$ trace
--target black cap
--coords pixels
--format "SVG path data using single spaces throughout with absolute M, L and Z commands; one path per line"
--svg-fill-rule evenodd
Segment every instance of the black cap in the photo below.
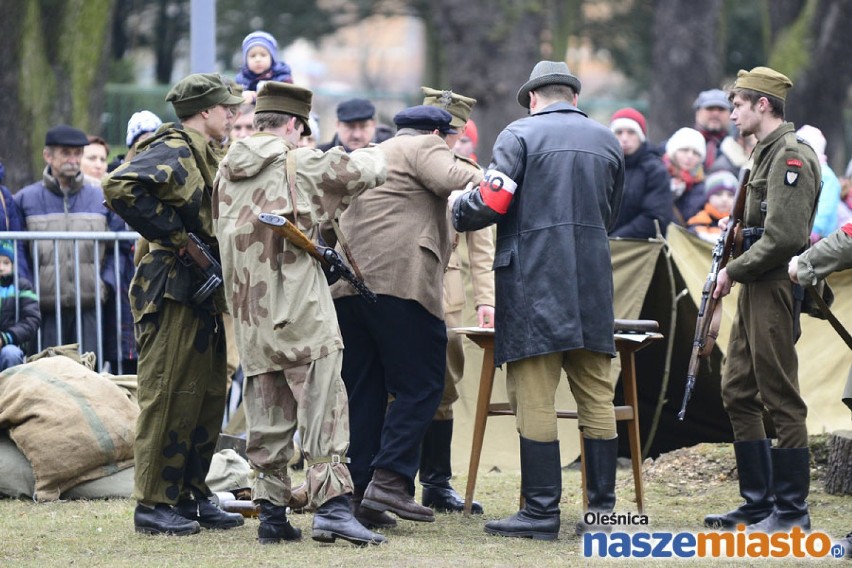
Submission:
M 356 98 L 341 102 L 337 108 L 337 117 L 340 122 L 355 122 L 373 119 L 375 114 L 375 107 L 369 100 Z
M 56 146 L 79 147 L 90 145 L 87 136 L 82 130 L 66 125 L 59 125 L 48 130 L 46 134 L 45 141 L 45 146 Z
M 455 134 L 458 132 L 451 127 L 450 123 L 452 119 L 452 115 L 448 112 L 440 108 L 429 105 L 419 105 L 402 110 L 393 119 L 398 128 L 408 128 L 431 131 L 436 129 L 445 134 Z

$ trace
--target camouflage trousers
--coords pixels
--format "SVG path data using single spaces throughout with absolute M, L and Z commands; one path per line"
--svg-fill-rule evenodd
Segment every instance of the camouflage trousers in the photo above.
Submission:
M 312 507 L 318 507 L 330 499 L 353 491 L 353 484 L 345 459 L 349 446 L 348 398 L 341 376 L 343 351 L 339 350 L 308 364 L 284 370 L 246 377 L 243 401 L 248 428 L 246 453 L 252 469 L 250 476 L 253 501 L 267 500 L 281 507 L 289 502 L 291 489 L 287 466 L 294 453 L 293 437 L 298 427 L 307 469 L 305 477 Z
M 448 338 L 444 389 L 439 407 L 433 420 L 450 420 L 454 419 L 453 410 L 453 404 L 460 398 L 457 386 L 463 375 L 465 362 L 463 338 L 450 329 L 462 326 L 462 310 L 450 312 L 445 312 L 444 318 L 447 329 L 447 338 Z
M 164 300 L 159 312 L 144 316 L 135 329 L 138 346 L 138 400 L 140 411 L 136 426 L 134 498 L 138 501 L 173 504 L 182 497 L 211 494 L 205 482 L 223 418 L 225 399 L 225 341 L 220 317 L 171 300 Z

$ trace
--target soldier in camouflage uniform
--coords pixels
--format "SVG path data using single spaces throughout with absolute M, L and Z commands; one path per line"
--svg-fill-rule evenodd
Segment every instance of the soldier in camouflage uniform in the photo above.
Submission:
M 167 96 L 182 124 L 163 124 L 154 135 L 139 146 L 137 155 L 114 171 L 102 184 L 108 204 L 150 243 L 150 249 L 140 261 L 129 292 L 138 346 L 138 396 L 140 411 L 136 429 L 134 498 L 138 501 L 134 516 L 136 532 L 180 535 L 197 533 L 202 525 L 207 528 L 227 528 L 243 525 L 242 515 L 223 512 L 207 499 L 212 494 L 205 481 L 223 415 L 225 400 L 225 345 L 221 314 L 227 309 L 221 287 L 198 305 L 191 300 L 202 281 L 185 257 L 190 233 L 194 233 L 213 249 L 217 247 L 212 225 L 211 190 L 220 155 L 214 147 L 227 132 L 241 98 L 233 95 L 217 74 L 193 74 L 175 84 Z
M 714 297 L 726 296 L 734 282 L 742 283 L 730 337 L 721 387 L 723 401 L 732 425 L 740 491 L 746 503 L 728 513 L 708 515 L 704 521 L 706 526 L 732 529 L 740 523 L 748 525 L 748 530 L 767 533 L 786 531 L 796 526 L 808 531 L 810 522 L 806 499 L 809 491 L 810 473 L 806 419 L 807 407 L 799 392 L 797 355 L 795 350 L 802 289 L 791 285 L 787 272 L 789 258 L 807 248 L 820 188 L 820 165 L 814 150 L 795 135 L 795 127 L 784 119 L 784 101 L 792 82 L 785 76 L 765 66 L 740 71 L 730 95 L 734 108 L 731 118 L 743 135 L 755 134 L 758 142 L 752 153 L 754 163 L 748 184 L 743 219 L 743 251 L 719 272 Z M 777 431 L 777 445 L 773 449 L 764 429 L 763 410 L 767 410 Z
M 248 427 L 247 454 L 253 470 L 253 500 L 260 505 L 259 541 L 265 543 L 297 539 L 301 533 L 289 525 L 285 510 L 292 491 L 286 467 L 294 452 L 293 437 L 298 428 L 305 457 L 307 490 L 315 510 L 312 538 L 325 543 L 340 538 L 359 544 L 380 544 L 385 538 L 364 528 L 352 515 L 350 499 L 353 487 L 346 456 L 349 446 L 349 419 L 347 395 L 341 376 L 343 346 L 329 287 L 318 261 L 259 221 L 259 213 L 283 214 L 310 238 L 317 238 L 320 223 L 339 216 L 357 194 L 384 182 L 386 175 L 385 158 L 380 149 L 360 149 L 348 154 L 340 147 L 324 152 L 309 148 L 296 148 L 301 136 L 311 131 L 308 124 L 312 93 L 306 89 L 281 82 L 267 82 L 258 94 L 254 123 L 257 133 L 232 144 L 220 167 L 214 187 L 214 226 L 220 243 L 226 286 L 226 296 L 235 324 L 236 338 L 246 379 L 244 401 Z

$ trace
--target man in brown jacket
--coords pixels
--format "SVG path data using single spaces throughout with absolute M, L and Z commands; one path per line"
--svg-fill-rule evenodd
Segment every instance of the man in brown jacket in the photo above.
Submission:
M 421 503 L 441 512 L 462 512 L 464 507 L 464 500 L 449 483 L 452 477 L 451 445 L 454 425 L 453 404 L 459 397 L 457 386 L 463 375 L 465 361 L 462 337 L 451 329 L 464 325 L 462 314 L 466 303 L 462 266 L 462 256 L 458 249 L 460 235 L 450 226 L 451 255 L 444 276 L 443 298 L 444 316 L 448 339 L 444 390 L 440 405 L 424 437 L 421 452 L 419 479 L 422 488 Z M 469 260 L 469 271 L 479 327 L 494 328 L 494 282 L 492 268 L 494 257 L 494 242 L 493 231 L 491 227 L 478 231 L 471 231 L 464 234 Z M 460 156 L 455 144 L 465 128 L 476 100 L 451 91 L 421 87 L 424 95 L 423 104 L 442 108 L 452 115 L 450 126 L 459 133 L 447 136 L 447 144 L 455 149 L 457 160 L 477 170 L 482 168 L 468 156 Z M 484 513 L 481 504 L 474 501 L 471 508 L 474 514 Z
M 444 271 L 451 251 L 447 213 L 447 198 L 452 191 L 480 181 L 482 173 L 458 162 L 446 142 L 445 135 L 456 133 L 450 126 L 451 115 L 445 111 L 431 106 L 417 106 L 403 110 L 393 118 L 399 132 L 379 146 L 387 156 L 387 183 L 360 196 L 342 215 L 339 222 L 366 282 L 379 298 L 375 304 L 368 303 L 345 282 L 338 282 L 332 290 L 345 347 L 342 372 L 349 398 L 351 439 L 350 468 L 355 488 L 356 518 L 377 527 L 394 523 L 385 511 L 413 521 L 434 521 L 433 511 L 414 502 L 414 478 L 419 466 L 420 443 L 440 403 L 444 382 L 447 335 L 443 320 L 442 293 Z

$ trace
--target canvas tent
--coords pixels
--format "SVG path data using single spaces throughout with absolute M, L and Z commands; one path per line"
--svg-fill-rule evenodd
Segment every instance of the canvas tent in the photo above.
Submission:
M 703 442 L 732 441 L 731 429 L 720 398 L 721 368 L 735 306 L 737 289 L 723 302 L 724 316 L 717 345 L 712 356 L 701 364 L 695 388 L 684 423 L 676 417 L 682 399 L 701 293 L 710 265 L 712 246 L 674 225 L 669 230 L 665 241 L 613 240 L 611 244 L 616 295 L 615 310 L 617 319 L 656 319 L 666 339 L 636 353 L 641 436 L 645 453 L 650 456 Z M 852 362 L 852 353 L 826 321 L 802 316 L 802 337 L 797 344 L 801 390 L 809 407 L 808 428 L 812 435 L 849 427 L 851 415 L 839 399 Z M 460 384 L 460 400 L 455 407 L 456 424 L 453 446 L 453 464 L 456 472 L 467 472 L 472 426 L 481 361 L 481 350 L 466 340 L 465 349 L 467 357 L 464 380 Z M 492 469 L 518 469 L 518 437 L 512 417 L 492 417 L 488 421 L 480 469 L 480 475 Z M 828 278 L 837 296 L 833 310 L 842 321 L 852 325 L 852 270 Z M 572 461 L 579 453 L 579 438 L 575 420 L 559 420 L 563 464 Z M 566 381 L 562 381 L 557 395 L 559 408 L 576 408 Z M 505 371 L 498 369 L 492 401 L 505 401 Z M 621 454 L 627 455 L 626 435 L 622 435 Z M 653 429 L 653 442 L 647 444 Z

